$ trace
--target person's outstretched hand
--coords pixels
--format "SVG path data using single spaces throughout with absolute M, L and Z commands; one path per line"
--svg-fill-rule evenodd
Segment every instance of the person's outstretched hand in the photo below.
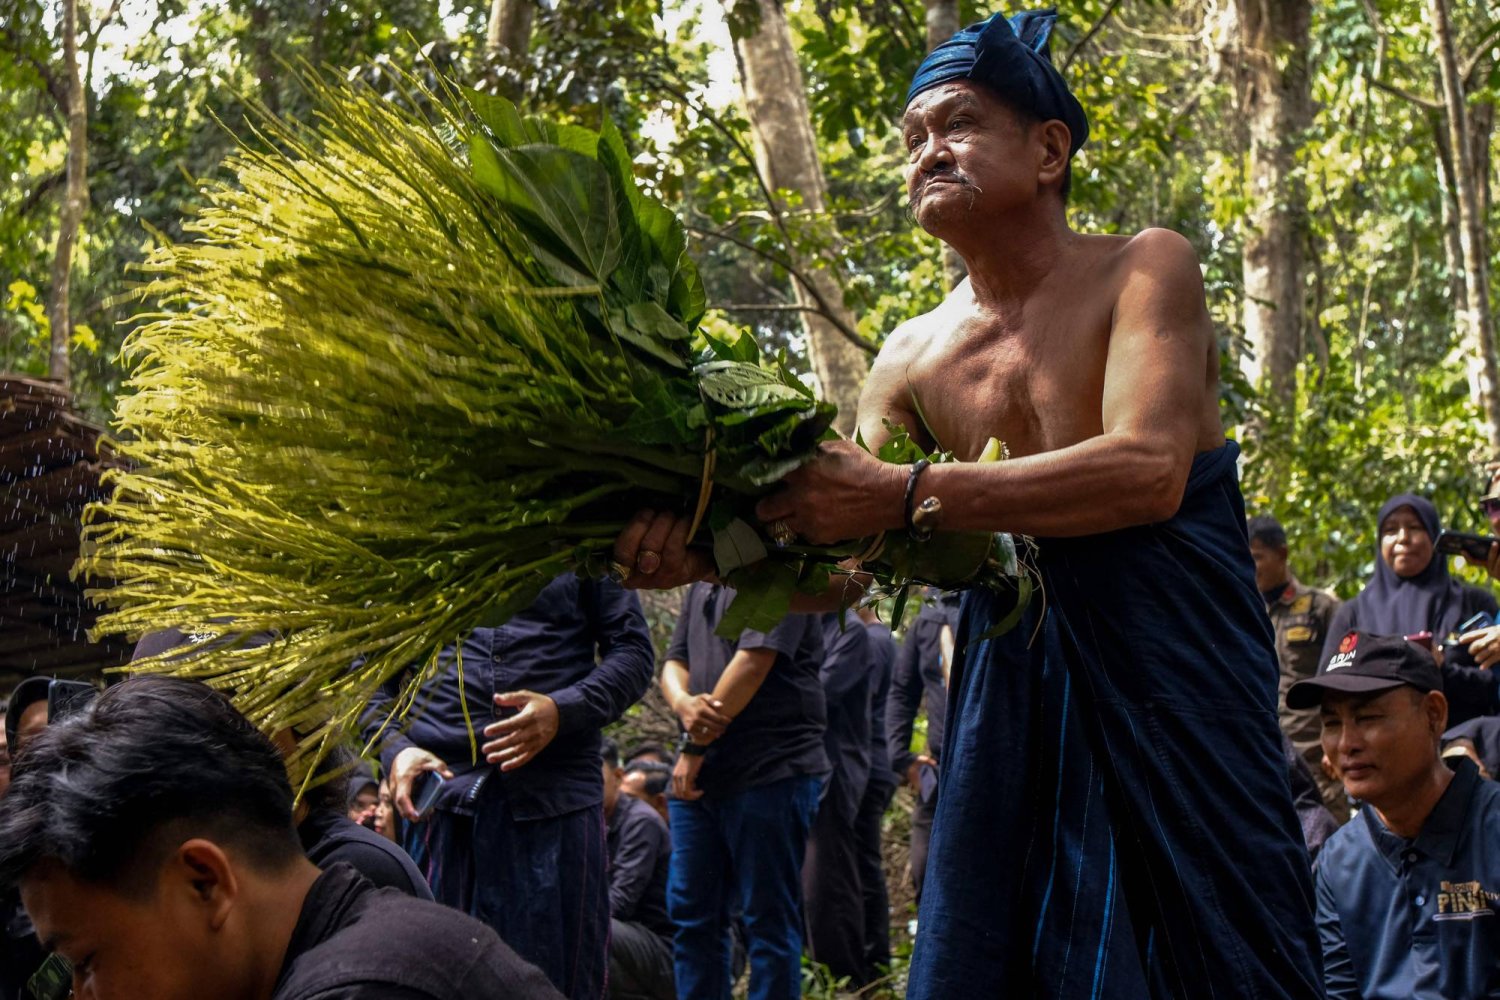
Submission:
M 702 797 L 704 792 L 696 787 L 696 780 L 704 759 L 702 755 L 681 754 L 673 767 L 673 796 L 686 801 L 693 801 Z
M 724 733 L 732 719 L 723 712 L 723 703 L 707 694 L 681 696 L 672 707 L 681 722 L 684 730 L 695 744 L 708 745 Z
M 1468 632 L 1460 636 L 1458 640 L 1461 645 L 1465 646 L 1479 666 L 1489 668 L 1500 662 L 1500 626 L 1489 626 Z
M 498 707 L 519 708 L 517 713 L 505 719 L 486 726 L 483 733 L 488 741 L 481 748 L 488 762 L 500 766 L 502 771 L 510 771 L 526 765 L 553 740 L 559 729 L 559 714 L 555 701 L 546 695 L 524 690 L 494 695 L 494 702 Z
M 417 822 L 421 819 L 412 801 L 411 795 L 416 778 L 426 772 L 436 772 L 445 779 L 453 779 L 453 774 L 446 763 L 431 752 L 415 746 L 402 749 L 393 760 L 389 776 L 390 793 L 400 814 L 410 821 Z

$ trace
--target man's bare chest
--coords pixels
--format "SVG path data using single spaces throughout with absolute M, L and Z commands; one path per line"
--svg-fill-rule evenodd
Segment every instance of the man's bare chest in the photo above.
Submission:
M 1044 328 L 1018 334 L 972 327 L 934 338 L 909 367 L 909 391 L 935 443 L 969 461 L 978 456 L 991 436 L 1002 440 L 1014 457 L 1062 448 L 1102 432 L 1102 396 L 1108 331 L 1048 323 Z

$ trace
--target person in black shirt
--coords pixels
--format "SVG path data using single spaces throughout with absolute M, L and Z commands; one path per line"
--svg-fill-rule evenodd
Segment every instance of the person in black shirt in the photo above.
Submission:
M 855 848 L 863 897 L 865 960 L 867 968 L 874 976 L 890 966 L 890 911 L 882 847 L 882 825 L 896 786 L 896 778 L 892 769 L 886 729 L 886 711 L 897 647 L 889 627 L 880 622 L 871 608 L 859 612 L 869 638 L 870 662 L 870 759 L 869 778 L 855 821 Z
M 410 857 L 394 842 L 348 817 L 344 808 L 349 797 L 345 789 L 361 783 L 373 783 L 362 762 L 357 764 L 354 753 L 338 747 L 326 757 L 319 767 L 321 782 L 313 784 L 304 795 L 298 810 L 297 832 L 309 860 L 323 870 L 337 863 L 346 863 L 377 887 L 389 887 L 420 899 L 433 900 L 433 895 L 425 879 Z M 356 768 L 354 779 L 349 777 L 350 768 Z
M 911 787 L 919 800 L 912 820 L 909 866 L 918 901 L 922 894 L 930 836 L 939 792 L 939 756 L 945 729 L 947 699 L 947 680 L 942 658 L 944 628 L 955 631 L 958 609 L 955 595 L 943 595 L 923 605 L 915 621 L 909 626 L 893 668 L 890 694 L 886 706 L 886 729 L 891 766 L 896 777 Z M 927 717 L 926 752 L 919 755 L 911 751 L 915 719 L 924 706 Z
M 621 791 L 623 772 L 614 740 L 604 740 L 601 752 L 604 781 L 604 807 L 609 861 L 611 922 L 609 995 L 617 1000 L 675 1000 L 672 972 L 672 926 L 666 910 L 666 892 L 672 843 L 667 825 L 650 805 Z
M 407 731 L 388 725 L 399 690 L 395 680 L 372 698 L 365 719 L 365 740 L 376 740 L 396 805 L 421 840 L 416 850 L 437 900 L 481 919 L 574 1000 L 596 1000 L 604 994 L 608 963 L 609 903 L 599 753 L 601 729 L 639 700 L 651 683 L 655 655 L 638 598 L 609 580 L 584 579 L 567 572 L 553 579 L 531 605 L 496 628 L 479 628 L 441 654 L 437 674 L 418 694 Z M 421 823 L 412 799 L 434 770 L 447 779 L 427 820 Z
M 832 767 L 809 838 L 802 878 L 808 929 L 808 953 L 814 961 L 826 965 L 835 979 L 845 979 L 857 990 L 877 978 L 865 962 L 864 899 L 857 849 L 856 823 L 870 774 L 870 704 L 871 666 L 870 641 L 862 622 L 852 610 L 820 615 L 825 653 L 820 671 L 828 719 L 823 742 Z
M 809 831 L 829 764 L 824 747 L 825 705 L 818 673 L 823 651 L 821 625 L 815 616 L 790 615 L 770 632 L 747 630 L 732 642 L 714 634 L 735 592 L 723 586 L 697 582 L 688 590 L 661 676 L 662 692 L 683 724 L 684 739 L 674 773 L 674 797 L 670 804 L 673 851 L 667 903 L 674 926 L 674 973 L 680 1000 L 717 1000 L 728 995 L 731 981 L 731 911 L 738 897 L 748 939 L 751 997 L 800 999 L 802 938 L 800 877 Z
M 276 981 L 272 1000 L 469 1000 L 473 998 L 502 998 L 518 1000 L 560 1000 L 561 995 L 539 970 L 523 961 L 488 928 L 456 910 L 375 887 L 346 864 L 336 864 L 320 875 L 306 894 Z
M 18 886 L 44 945 L 72 966 L 74 994 L 96 1000 L 463 1000 L 474 997 L 557 998 L 557 992 L 485 927 L 464 915 L 372 885 L 342 864 L 322 873 L 305 858 L 293 824 L 293 798 L 280 751 L 219 693 L 195 681 L 148 675 L 119 683 L 73 717 L 38 734 L 19 761 L 0 819 L 0 887 Z

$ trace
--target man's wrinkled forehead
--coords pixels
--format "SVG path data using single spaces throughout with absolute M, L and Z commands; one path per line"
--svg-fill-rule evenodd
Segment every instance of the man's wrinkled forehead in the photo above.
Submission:
M 917 95 L 905 111 L 901 121 L 903 131 L 910 131 L 925 117 L 938 112 L 961 110 L 982 110 L 985 96 L 980 87 L 968 81 L 953 81 L 936 86 Z

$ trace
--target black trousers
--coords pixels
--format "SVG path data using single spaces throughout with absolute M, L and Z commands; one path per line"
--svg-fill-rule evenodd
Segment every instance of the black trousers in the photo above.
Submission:
M 873 980 L 890 966 L 890 909 L 882 855 L 882 822 L 895 790 L 893 783 L 871 783 L 867 788 L 855 821 L 855 847 L 864 905 L 864 955 L 866 970 Z
M 865 907 L 856 834 L 853 823 L 843 817 L 826 800 L 819 809 L 810 833 L 802 876 L 807 928 L 807 952 L 814 961 L 824 964 L 836 979 L 847 978 L 856 989 L 872 979 L 865 957 Z
M 641 924 L 611 919 L 608 995 L 613 1000 L 674 1000 L 676 993 L 674 983 L 672 943 L 670 939 L 663 937 Z
M 914 886 L 917 904 L 921 900 L 927 864 L 928 850 L 938 796 L 937 785 L 933 783 L 930 794 L 920 797 L 911 822 L 909 865 Z

